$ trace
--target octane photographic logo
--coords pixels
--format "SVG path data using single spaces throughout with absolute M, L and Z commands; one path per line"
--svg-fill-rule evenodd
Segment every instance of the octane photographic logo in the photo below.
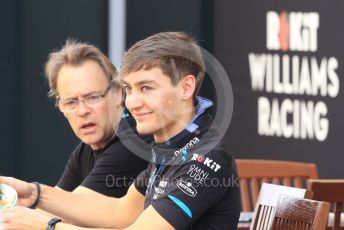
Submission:
M 210 150 L 211 149 L 216 146 L 221 139 L 226 133 L 232 117 L 233 109 L 233 92 L 229 77 L 224 68 L 214 56 L 206 50 L 200 47 L 206 67 L 206 74 L 205 78 L 208 77 L 211 81 L 214 87 L 216 97 L 212 98 L 216 101 L 216 109 L 214 115 L 214 121 L 209 129 L 210 130 L 217 129 L 219 136 L 214 142 L 214 133 L 208 134 L 208 132 L 204 133 L 201 140 L 210 140 L 206 147 L 202 142 L 202 147 Z M 148 161 L 152 161 L 151 152 L 151 147 L 150 143 L 145 142 L 133 129 L 128 139 L 128 131 L 122 132 L 117 134 L 125 146 L 132 152 L 138 156 Z M 189 45 L 186 45 L 175 50 L 176 51 L 169 56 L 174 57 L 182 57 L 197 63 L 192 57 L 192 55 L 189 50 Z M 162 115 L 166 118 L 175 120 L 176 115 L 175 112 L 165 111 Z M 178 78 L 179 74 L 176 68 L 175 61 L 172 57 L 170 60 L 173 72 Z M 178 155 L 178 151 L 183 150 L 178 148 L 173 150 L 173 146 L 172 145 L 171 156 Z M 194 108 L 184 108 L 184 111 L 178 111 L 179 114 L 184 113 L 190 113 L 190 110 L 194 110 Z M 198 146 L 202 141 L 198 139 L 190 140 L 195 142 L 191 144 L 193 145 L 197 143 Z M 168 164 L 174 164 L 179 163 L 176 161 L 173 161 L 164 163 Z M 194 132 L 196 135 L 200 133 L 197 129 Z M 183 123 L 181 125 L 186 127 L 189 124 Z M 197 81 L 199 81 L 198 76 L 195 76 Z M 183 121 L 175 121 L 179 123 Z M 208 87 L 203 85 L 203 88 Z M 186 146 L 187 148 L 191 146 Z M 128 123 L 127 127 L 129 127 Z

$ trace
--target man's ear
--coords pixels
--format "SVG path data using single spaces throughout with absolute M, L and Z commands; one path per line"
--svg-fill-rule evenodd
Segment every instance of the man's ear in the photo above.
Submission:
M 188 75 L 184 77 L 179 83 L 180 90 L 181 94 L 180 95 L 182 99 L 187 99 L 192 98 L 195 91 L 196 85 L 196 79 L 194 75 Z
M 69 119 L 67 117 L 67 113 L 64 112 L 60 110 L 59 106 L 57 106 L 57 109 L 63 114 L 66 119 Z M 57 99 L 56 98 L 56 100 L 57 100 Z

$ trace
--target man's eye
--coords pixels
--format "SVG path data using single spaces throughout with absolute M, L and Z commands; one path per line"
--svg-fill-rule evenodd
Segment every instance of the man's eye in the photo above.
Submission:
M 144 92 L 147 92 L 153 89 L 153 88 L 148 86 L 144 86 L 140 89 Z
M 85 100 L 88 102 L 92 102 L 90 103 L 98 101 L 98 100 L 103 96 L 98 94 L 96 95 L 90 95 L 86 97 L 85 96 Z
M 72 107 L 76 105 L 78 103 L 77 100 L 70 100 L 63 102 L 63 105 L 67 107 Z
M 131 88 L 128 86 L 123 86 L 123 89 L 126 94 L 130 93 L 131 92 Z

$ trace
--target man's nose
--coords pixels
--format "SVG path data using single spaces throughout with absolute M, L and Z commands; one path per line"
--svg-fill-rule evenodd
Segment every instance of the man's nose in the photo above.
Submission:
M 139 108 L 143 105 L 142 95 L 141 95 L 137 93 L 132 92 L 131 94 L 126 96 L 125 102 L 126 106 L 129 110 L 133 110 Z
M 90 108 L 86 103 L 84 99 L 80 99 L 78 102 L 77 109 L 76 107 L 77 111 L 77 114 L 80 116 L 82 116 L 90 112 Z

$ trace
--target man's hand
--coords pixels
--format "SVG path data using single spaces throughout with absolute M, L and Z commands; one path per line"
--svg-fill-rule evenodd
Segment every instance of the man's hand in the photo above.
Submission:
M 16 191 L 18 195 L 18 204 L 26 207 L 30 207 L 33 204 L 35 200 L 37 195 L 36 186 L 33 184 L 28 183 L 11 177 L 6 177 L 0 176 L 0 184 L 6 184 L 14 188 Z
M 3 222 L 2 226 L 0 226 L 4 230 L 13 230 L 17 229 L 24 230 L 38 230 L 45 229 L 50 219 L 50 218 L 40 214 L 40 213 L 34 210 L 19 206 L 17 207 L 4 209 L 1 214 L 1 210 L 0 213 L 1 216 L 2 215 Z

